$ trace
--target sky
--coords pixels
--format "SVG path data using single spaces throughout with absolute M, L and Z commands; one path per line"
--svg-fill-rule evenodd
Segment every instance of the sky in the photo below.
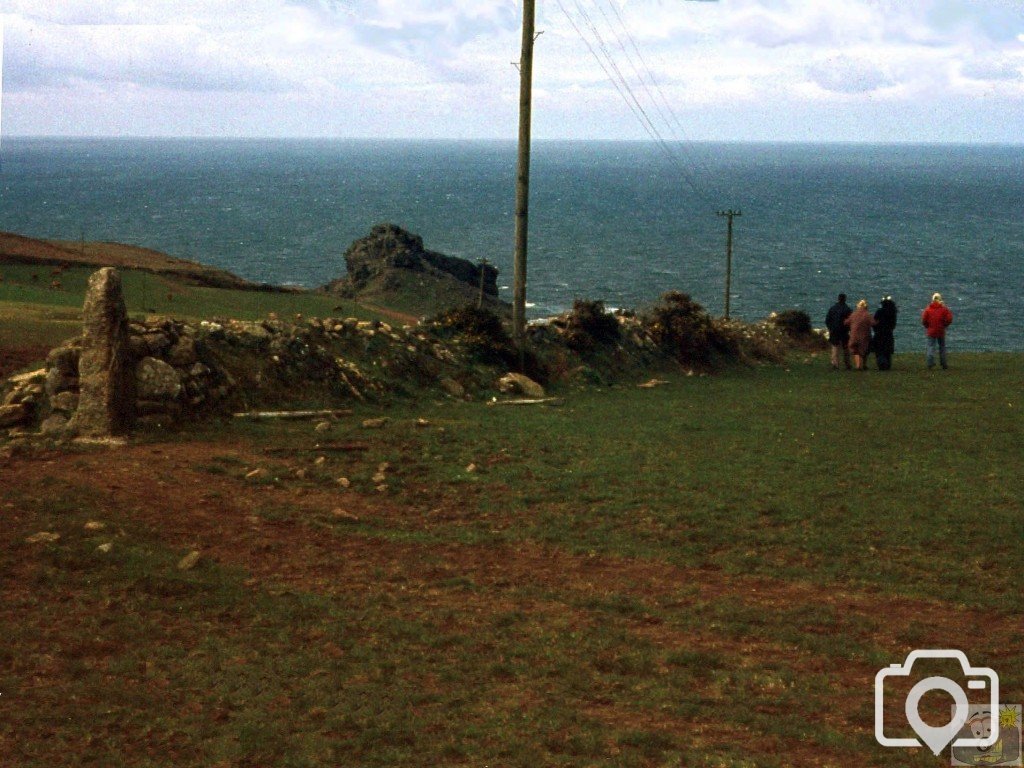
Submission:
M 1 135 L 464 138 L 515 139 L 522 4 L 507 0 L 0 0 L 3 29 Z M 651 135 L 605 72 L 618 70 L 665 140 L 799 141 L 1024 142 L 1024 0 L 538 0 L 534 74 L 534 137 L 540 139 L 649 139 Z M 604 46 L 614 63 L 594 59 Z

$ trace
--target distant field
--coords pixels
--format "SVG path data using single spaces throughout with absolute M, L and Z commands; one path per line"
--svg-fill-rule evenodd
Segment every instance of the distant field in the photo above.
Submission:
M 122 275 L 127 306 L 131 315 L 161 314 L 186 319 L 230 318 L 248 320 L 265 318 L 272 312 L 283 318 L 293 318 L 296 314 L 319 317 L 336 316 L 352 316 L 364 319 L 405 320 L 404 316 L 384 309 L 370 308 L 347 299 L 315 293 L 292 293 L 221 289 L 188 285 L 172 278 L 139 271 L 123 270 Z M 88 277 L 95 269 L 90 267 L 73 267 L 57 274 L 52 268 L 35 265 L 0 264 L 0 357 L 5 353 L 13 357 L 16 351 L 47 349 L 80 332 L 80 312 Z M 16 368 L 4 366 L 0 358 L 0 377 Z M 19 354 L 18 361 L 22 362 L 25 355 Z
M 23 263 L 47 270 L 57 266 L 112 266 L 124 269 L 145 269 L 153 273 L 166 274 L 185 279 L 197 284 L 229 288 L 253 287 L 254 284 L 222 270 L 195 262 L 175 257 L 162 252 L 130 244 L 107 242 L 74 242 L 41 240 L 0 230 L 0 263 Z
M 217 316 L 241 319 L 264 318 L 269 311 L 287 317 L 299 313 L 313 316 L 328 316 L 339 313 L 334 308 L 340 306 L 346 311 L 359 308 L 337 297 L 311 293 L 285 293 L 222 289 L 185 285 L 174 279 L 149 273 L 129 270 L 121 272 L 129 313 L 172 314 L 176 316 L 209 318 Z M 71 268 L 57 276 L 51 276 L 51 269 L 34 266 L 0 264 L 0 302 L 30 303 L 60 307 L 81 307 L 88 277 L 95 269 L 87 267 Z M 50 288 L 52 280 L 59 280 L 60 288 Z
M 1024 507 L 1021 355 L 952 355 L 952 370 L 927 372 L 917 351 L 899 355 L 889 374 L 831 372 L 824 357 L 793 356 L 788 366 L 732 369 L 714 377 L 681 377 L 653 391 L 627 387 L 570 393 L 563 408 L 504 407 L 442 400 L 395 405 L 383 430 L 361 429 L 365 406 L 324 436 L 307 423 L 219 425 L 113 450 L 21 457 L 0 465 L 3 523 L 0 676 L 4 765 L 451 766 L 936 767 L 950 763 L 923 750 L 883 749 L 872 737 L 874 672 L 917 648 L 959 648 L 1000 673 L 1004 703 L 1024 701 Z M 195 570 L 179 571 L 175 563 L 193 548 L 203 553 Z M 55 543 L 24 543 L 39 530 L 61 534 Z

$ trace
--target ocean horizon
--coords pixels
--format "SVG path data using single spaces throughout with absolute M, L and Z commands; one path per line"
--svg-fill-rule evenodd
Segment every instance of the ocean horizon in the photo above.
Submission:
M 731 315 L 750 321 L 789 307 L 806 310 L 818 326 L 839 291 L 876 306 L 882 295 L 892 295 L 901 309 L 896 352 L 916 352 L 924 345 L 917 315 L 935 291 L 941 291 L 957 317 L 949 335 L 952 349 L 1023 350 L 1017 291 L 1024 278 L 1024 144 L 673 143 L 671 157 L 650 142 L 548 140 L 533 144 L 528 295 L 531 318 L 566 310 L 575 298 L 601 299 L 611 307 L 643 307 L 668 290 L 686 291 L 713 313 L 722 313 L 725 272 L 725 220 L 716 213 L 723 208 L 743 211 L 735 220 Z M 376 224 L 388 220 L 422 236 L 427 248 L 477 261 L 485 257 L 499 268 L 501 293 L 510 299 L 516 143 L 505 140 L 230 139 L 5 137 L 0 145 L 0 229 L 40 238 L 125 241 L 223 268 L 253 280 L 316 287 L 344 273 L 343 251 Z

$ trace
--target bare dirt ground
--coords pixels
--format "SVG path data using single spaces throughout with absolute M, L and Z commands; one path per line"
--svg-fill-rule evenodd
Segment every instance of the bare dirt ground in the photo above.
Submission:
M 40 525 L 25 505 L 44 496 L 56 475 L 68 490 L 78 488 L 101 500 L 105 523 L 115 528 L 129 521 L 175 551 L 199 550 L 205 560 L 244 570 L 253 590 L 305 592 L 322 595 L 373 595 L 388 589 L 414 599 L 409 610 L 423 617 L 449 616 L 456 630 L 472 635 L 498 612 L 515 610 L 585 628 L 595 619 L 580 603 L 614 594 L 683 613 L 727 599 L 765 612 L 825 606 L 834 608 L 839 624 L 824 629 L 811 623 L 799 629 L 808 633 L 872 634 L 866 639 L 884 648 L 903 648 L 899 632 L 911 615 L 937 638 L 953 637 L 965 627 L 984 627 L 991 659 L 1009 653 L 1024 632 L 1024 616 L 986 614 L 966 606 L 898 598 L 869 591 L 839 591 L 808 583 L 728 574 L 712 569 L 688 569 L 652 560 L 571 553 L 557 546 L 528 541 L 486 546 L 406 541 L 351 531 L 337 535 L 338 510 L 361 520 L 428 530 L 432 519 L 452 519 L 463 513 L 459 508 L 411 508 L 385 496 L 368 496 L 331 487 L 258 484 L 244 478 L 244 469 L 234 475 L 213 473 L 203 468 L 227 460 L 239 467 L 267 466 L 267 454 L 256 446 L 237 441 L 131 445 L 122 449 L 15 457 L 0 464 L 3 490 L 0 501 L 5 540 L 21 542 Z M 807 674 L 828 674 L 836 692 L 836 706 L 818 715 L 839 731 L 865 734 L 862 701 L 870 691 L 876 668 L 856 661 L 835 668 L 834 660 L 770 638 L 724 636 L 712 627 L 679 626 L 643 612 L 630 620 L 630 633 L 659 647 L 696 649 L 723 654 L 741 664 L 779 663 Z M 738 741 L 752 736 L 740 726 L 700 723 L 665 714 L 652 723 L 649 711 L 633 711 L 599 697 L 579 703 L 583 713 L 620 728 L 625 724 L 690 733 L 694 744 L 730 733 Z M 40 565 L 34 548 L 21 544 L 5 575 L 6 607 L 0 611 L 3 621 L 28 626 L 42 620 L 19 595 L 38 577 Z M 774 736 L 757 749 L 786 755 L 792 766 L 840 765 L 820 749 Z M 479 590 L 457 597 L 437 585 L 453 576 L 471 580 Z M 36 686 L 60 686 L 63 670 L 37 670 Z M 63 631 L 74 632 L 78 605 L 71 603 L 62 612 Z M 513 593 L 526 587 L 539 596 L 525 605 Z M 285 459 L 276 469 L 285 473 L 293 469 Z M 61 627 L 40 627 L 41 638 Z M 528 706 L 532 693 L 523 691 L 521 706 Z M 270 509 L 285 511 L 270 517 L 257 512 Z

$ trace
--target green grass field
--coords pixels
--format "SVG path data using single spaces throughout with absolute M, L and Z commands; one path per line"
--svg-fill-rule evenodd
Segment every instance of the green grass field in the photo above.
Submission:
M 139 442 L 121 450 L 30 454 L 0 464 L 5 598 L 0 607 L 6 642 L 0 647 L 0 739 L 4 766 L 108 765 L 345 766 L 941 766 L 949 756 L 877 746 L 872 733 L 874 672 L 917 648 L 959 648 L 1000 674 L 1004 703 L 1024 701 L 1024 531 L 1021 355 L 951 353 L 951 371 L 924 371 L 922 355 L 901 350 L 892 373 L 831 372 L 824 357 L 793 356 L 788 365 L 732 369 L 712 377 L 679 377 L 659 389 L 612 388 L 571 393 L 562 408 L 497 406 L 441 400 L 393 405 L 383 430 L 362 429 L 361 419 L 381 414 L 363 406 L 323 436 L 306 423 L 218 425 Z M 196 569 L 181 572 L 174 564 L 192 548 L 204 553 Z M 54 543 L 24 543 L 39 530 L 61 534 Z

